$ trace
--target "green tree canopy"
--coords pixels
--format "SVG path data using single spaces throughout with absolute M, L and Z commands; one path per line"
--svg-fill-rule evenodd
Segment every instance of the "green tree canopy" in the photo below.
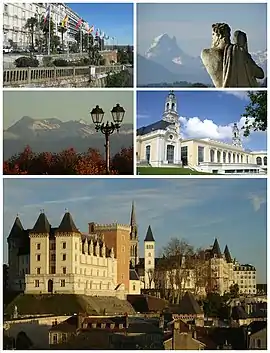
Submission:
M 249 136 L 252 131 L 267 131 L 267 91 L 257 91 L 255 92 L 248 92 L 248 96 L 250 100 L 249 104 L 245 107 L 245 112 L 242 116 L 246 118 L 245 124 L 243 127 L 244 132 L 244 136 Z

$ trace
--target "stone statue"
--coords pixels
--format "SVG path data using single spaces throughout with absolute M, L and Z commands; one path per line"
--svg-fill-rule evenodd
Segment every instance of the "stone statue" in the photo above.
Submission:
M 246 33 L 237 30 L 234 34 L 234 43 L 231 43 L 231 30 L 228 24 L 224 23 L 217 23 L 212 25 L 212 44 L 210 49 L 204 49 L 201 54 L 201 59 L 216 88 L 235 87 L 252 88 L 258 86 L 257 79 L 264 79 L 264 72 L 254 61 L 248 51 L 248 46 Z

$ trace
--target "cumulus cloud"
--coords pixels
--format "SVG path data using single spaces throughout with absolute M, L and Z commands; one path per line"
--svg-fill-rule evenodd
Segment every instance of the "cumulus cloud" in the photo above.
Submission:
M 251 194 L 248 196 L 249 200 L 251 200 L 254 211 L 257 212 L 259 211 L 262 205 L 266 203 L 266 198 L 265 196 L 261 196 L 256 194 Z
M 207 119 L 202 119 L 198 117 L 187 118 L 185 117 L 180 117 L 181 131 L 183 138 L 208 138 L 216 140 L 231 140 L 232 136 L 232 129 L 233 123 L 226 125 L 220 125 L 216 124 L 213 120 Z M 238 122 L 237 122 L 239 130 L 241 136 L 243 136 L 243 132 L 241 129 L 244 125 L 246 118 L 242 116 Z

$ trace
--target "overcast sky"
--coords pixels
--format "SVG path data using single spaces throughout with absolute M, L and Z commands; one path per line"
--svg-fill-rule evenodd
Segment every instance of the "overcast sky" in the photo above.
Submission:
M 42 119 L 53 118 L 57 118 L 63 121 L 76 120 L 82 119 L 92 124 L 90 112 L 97 104 L 103 109 L 105 113 L 104 120 L 112 120 L 110 110 L 118 103 L 123 106 L 126 112 L 123 123 L 133 123 L 133 91 L 85 91 L 58 91 L 23 91 L 19 90 L 17 91 L 5 91 L 3 94 L 3 121 L 4 129 L 6 129 L 25 116 Z

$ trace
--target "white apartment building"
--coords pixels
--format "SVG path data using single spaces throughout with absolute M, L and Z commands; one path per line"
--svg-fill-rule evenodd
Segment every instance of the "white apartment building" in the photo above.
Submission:
M 3 4 L 3 45 L 8 47 L 10 43 L 9 40 L 15 43 L 20 48 L 27 49 L 31 43 L 31 37 L 29 31 L 25 27 L 28 18 L 35 17 L 40 22 L 44 16 L 49 3 L 14 3 L 10 2 Z M 66 15 L 69 17 L 68 30 L 64 35 L 64 42 L 72 42 L 76 40 L 74 38 L 77 31 L 75 28 L 80 16 L 76 13 L 64 3 L 53 3 L 51 6 L 51 18 L 56 26 L 55 30 L 55 34 L 61 36 L 61 35 L 57 30 L 57 26 L 62 22 Z M 35 38 L 40 38 L 41 34 L 41 30 L 37 27 L 35 30 Z
M 136 151 L 137 165 L 150 165 L 153 167 L 186 167 L 196 171 L 205 172 L 216 174 L 232 174 L 236 175 L 263 174 L 267 174 L 267 151 L 248 151 L 243 148 L 237 123 L 232 126 L 232 143 L 228 143 L 220 141 L 215 141 L 208 138 L 200 139 L 193 138 L 187 139 L 182 138 L 179 117 L 177 110 L 177 100 L 175 94 L 171 90 L 166 99 L 162 119 L 152 124 L 138 128 L 137 130 Z
M 256 276 L 256 270 L 254 266 L 248 264 L 244 265 L 240 265 L 237 261 L 234 265 L 234 283 L 238 284 L 239 288 L 239 293 L 242 294 L 256 294 L 256 283 L 257 285 Z

